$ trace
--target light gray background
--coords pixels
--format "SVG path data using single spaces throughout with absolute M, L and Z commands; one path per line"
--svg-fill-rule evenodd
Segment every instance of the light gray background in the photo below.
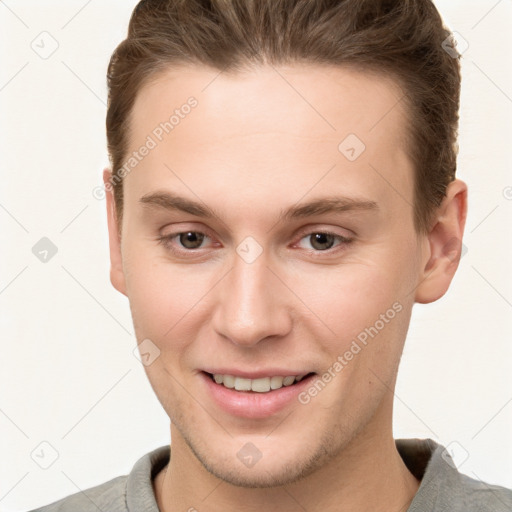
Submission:
M 168 422 L 133 351 L 136 346 L 127 300 L 110 286 L 104 199 L 96 200 L 91 193 L 101 182 L 101 170 L 108 164 L 104 130 L 106 94 L 105 77 L 110 53 L 124 37 L 135 0 L 71 0 L 65 1 L 0 0 L 0 111 L 0 231 L 2 235 L 0 266 L 0 437 L 1 441 L 0 511 L 18 511 L 30 509 L 129 472 L 136 460 L 151 449 L 169 442 Z M 460 33 L 470 46 L 463 54 L 463 83 L 460 137 L 459 176 L 468 183 L 470 208 L 464 242 L 467 248 L 449 293 L 434 305 L 416 305 L 396 391 L 395 437 L 428 437 L 448 445 L 463 472 L 477 479 L 512 487 L 512 389 L 511 372 L 512 283 L 510 264 L 512 260 L 512 180 L 511 167 L 512 71 L 508 61 L 512 44 L 512 1 L 437 0 L 437 5 L 451 29 Z M 31 251 L 40 238 L 47 237 L 59 248 L 57 254 L 44 264 Z M 51 50 L 52 37 L 59 43 L 56 51 L 45 60 L 37 53 Z

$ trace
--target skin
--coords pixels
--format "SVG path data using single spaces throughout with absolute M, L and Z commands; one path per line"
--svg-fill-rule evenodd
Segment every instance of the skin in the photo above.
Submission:
M 301 507 L 309 511 L 405 511 L 420 485 L 401 460 L 392 437 L 393 388 L 413 305 L 435 301 L 445 293 L 457 268 L 466 214 L 466 186 L 460 179 L 452 182 L 427 234 L 417 234 L 413 221 L 413 168 L 403 139 L 407 132 L 407 113 L 400 101 L 401 91 L 392 80 L 349 69 L 299 64 L 275 69 L 267 65 L 231 75 L 191 64 L 167 71 L 140 91 L 132 113 L 130 151 L 136 151 L 158 124 L 194 95 L 199 104 L 125 178 L 122 222 L 119 226 L 111 193 L 107 195 L 112 284 L 129 298 L 137 340 L 151 339 L 161 355 L 145 369 L 154 391 L 171 420 L 172 457 L 169 466 L 153 481 L 158 505 L 163 512 L 188 510 L 229 511 L 294 511 Z M 251 419 L 229 415 L 210 400 L 198 372 L 208 367 L 263 369 L 281 367 L 323 374 L 350 346 L 352 341 L 398 301 L 402 309 L 307 405 L 297 401 L 267 418 Z M 280 210 L 315 199 L 338 196 L 375 203 L 377 207 L 316 214 L 306 218 L 279 220 Z M 209 218 L 141 203 L 141 198 L 159 192 L 171 192 L 212 208 L 217 216 Z M 367 149 L 352 163 L 337 148 L 350 132 L 363 141 Z M 250 235 L 264 252 L 250 265 L 236 253 L 237 246 Z M 165 246 L 157 237 L 190 231 L 208 235 L 191 250 L 176 236 Z M 241 463 L 236 453 L 249 441 L 262 453 L 261 459 L 250 468 Z M 327 231 L 338 235 L 331 239 L 319 246 L 313 235 Z M 104 171 L 105 184 L 111 177 L 109 169 Z

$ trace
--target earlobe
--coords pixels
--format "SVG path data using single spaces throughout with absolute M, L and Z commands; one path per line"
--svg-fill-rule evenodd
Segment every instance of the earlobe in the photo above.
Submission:
M 124 273 L 122 262 L 121 241 L 120 234 L 113 193 L 113 187 L 111 179 L 111 172 L 108 168 L 103 170 L 103 179 L 105 188 L 106 206 L 107 217 L 109 237 L 110 266 L 110 280 L 115 289 L 127 296 Z
M 427 236 L 429 249 L 423 269 L 419 277 L 419 284 L 416 289 L 415 301 L 419 303 L 428 303 L 436 301 L 446 293 L 460 261 L 463 246 L 462 241 L 467 211 L 467 187 L 465 183 L 457 179 L 448 185 L 445 197 L 437 211 L 433 226 Z

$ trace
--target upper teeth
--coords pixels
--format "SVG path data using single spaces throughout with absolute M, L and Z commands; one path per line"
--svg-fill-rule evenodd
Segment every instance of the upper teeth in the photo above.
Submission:
M 267 377 L 255 379 L 242 378 L 224 374 L 214 374 L 213 377 L 216 383 L 221 384 L 228 388 L 240 391 L 267 392 L 271 390 L 279 389 L 284 386 L 289 386 L 296 382 L 300 381 L 306 374 L 295 376 L 288 376 L 284 377 L 280 376 Z

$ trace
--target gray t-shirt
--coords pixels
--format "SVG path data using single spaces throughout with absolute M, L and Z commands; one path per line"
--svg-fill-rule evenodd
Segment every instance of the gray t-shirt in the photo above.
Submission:
M 397 448 L 408 469 L 422 482 L 407 512 L 512 512 L 512 490 L 502 487 L 488 484 L 471 478 L 459 472 L 447 450 L 442 446 L 429 439 L 403 439 L 395 441 Z M 70 496 L 30 512 L 159 512 L 152 486 L 152 480 L 156 475 L 168 462 L 170 454 L 170 446 L 163 446 L 145 455 L 137 461 L 129 475 L 120 476 L 102 484 Z

